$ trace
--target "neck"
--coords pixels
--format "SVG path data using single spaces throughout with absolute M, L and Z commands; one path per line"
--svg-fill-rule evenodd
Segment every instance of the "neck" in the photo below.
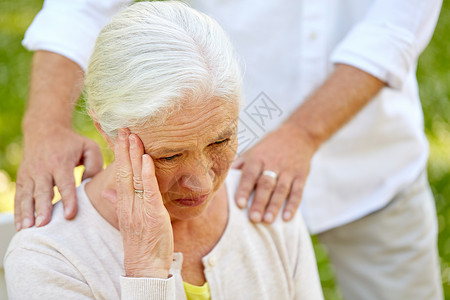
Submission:
M 117 229 L 119 229 L 117 216 L 115 210 L 115 205 L 105 197 L 105 193 L 110 193 L 115 191 L 115 177 L 114 162 L 105 169 L 93 177 L 92 180 L 86 183 L 85 190 L 88 197 L 92 205 L 103 218 L 114 227 Z

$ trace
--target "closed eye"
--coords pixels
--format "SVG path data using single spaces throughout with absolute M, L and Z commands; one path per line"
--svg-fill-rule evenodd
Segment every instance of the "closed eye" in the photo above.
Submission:
M 182 154 L 177 154 L 167 157 L 161 157 L 160 159 L 162 160 L 169 161 L 173 160 L 181 155 Z
M 218 145 L 228 143 L 226 142 L 230 141 L 230 138 L 229 138 L 215 142 L 211 144 L 210 145 L 210 146 L 214 145 Z

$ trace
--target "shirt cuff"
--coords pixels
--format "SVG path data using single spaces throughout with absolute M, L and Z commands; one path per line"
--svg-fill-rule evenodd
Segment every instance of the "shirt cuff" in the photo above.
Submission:
M 140 300 L 144 299 L 149 300 L 161 300 L 176 299 L 175 286 L 175 279 L 173 275 L 167 279 L 153 278 L 137 278 L 121 276 L 120 280 L 121 286 L 121 291 L 122 299 L 131 300 Z
M 374 76 L 383 81 L 389 86 L 395 89 L 401 89 L 411 69 L 415 67 L 415 61 L 418 55 L 414 49 L 414 37 L 410 32 L 387 23 L 382 25 L 368 24 L 361 24 L 355 27 L 334 50 L 331 56 L 331 63 L 341 63 L 351 65 L 360 69 Z

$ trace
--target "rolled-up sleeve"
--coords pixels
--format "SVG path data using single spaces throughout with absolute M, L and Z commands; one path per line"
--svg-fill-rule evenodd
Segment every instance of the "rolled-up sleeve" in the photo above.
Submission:
M 93 50 L 97 36 L 102 27 L 108 22 L 110 18 L 122 8 L 134 1 L 128 0 L 46 0 L 42 9 L 36 16 L 29 28 L 27 30 L 22 44 L 30 51 L 43 50 L 54 52 L 62 55 L 70 59 L 79 65 L 84 70 L 86 70 L 89 58 Z
M 374 2 L 366 15 L 347 35 L 337 46 L 332 53 L 331 58 L 332 63 L 343 63 L 351 65 L 363 70 L 385 82 L 392 88 L 400 89 L 412 68 L 416 65 L 418 57 L 428 44 L 432 36 L 440 11 L 442 0 L 380 0 Z

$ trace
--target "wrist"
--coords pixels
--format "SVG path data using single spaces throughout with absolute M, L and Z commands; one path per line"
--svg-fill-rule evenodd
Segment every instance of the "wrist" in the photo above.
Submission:
M 169 276 L 170 267 L 160 267 L 152 265 L 150 265 L 146 267 L 142 264 L 137 265 L 135 264 L 124 264 L 125 266 L 125 276 L 127 277 L 144 278 L 156 278 L 167 279 Z
M 310 146 L 313 152 L 317 150 L 323 142 L 323 140 L 320 136 L 309 130 L 309 126 L 303 125 L 298 123 L 294 121 L 289 118 L 280 126 L 279 130 L 287 132 L 290 137 L 300 139 L 302 143 Z
M 128 277 L 135 277 L 158 278 L 165 279 L 169 277 L 169 273 L 172 262 L 172 259 L 163 259 L 145 260 L 147 261 L 140 260 L 126 259 L 125 257 L 124 263 L 125 275 Z
M 169 278 L 169 270 L 154 270 L 156 269 L 148 270 L 143 270 L 125 269 L 125 276 L 127 277 L 140 278 L 156 278 L 165 279 Z
M 47 132 L 50 130 L 72 129 L 72 119 L 70 115 L 65 117 L 60 114 L 59 116 L 48 113 L 44 114 L 37 113 L 31 112 L 27 112 L 24 116 L 22 122 L 22 130 L 24 135 L 27 135 L 28 132 L 33 134 L 41 129 Z

